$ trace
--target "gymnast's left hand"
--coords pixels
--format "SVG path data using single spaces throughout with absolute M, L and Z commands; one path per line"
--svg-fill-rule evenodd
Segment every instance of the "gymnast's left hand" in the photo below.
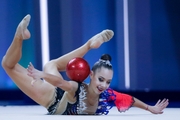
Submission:
M 27 69 L 28 73 L 26 74 L 34 79 L 34 80 L 41 79 L 43 75 L 43 72 L 38 70 L 34 68 L 33 64 L 30 62 Z
M 168 106 L 169 102 L 169 100 L 167 99 L 163 99 L 162 101 L 160 100 L 153 106 L 148 106 L 148 108 L 147 108 L 151 113 L 156 114 L 162 114 L 164 109 Z

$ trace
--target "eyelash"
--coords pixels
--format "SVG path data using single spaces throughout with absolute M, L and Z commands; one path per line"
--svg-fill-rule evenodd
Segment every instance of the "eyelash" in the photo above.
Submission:
M 102 82 L 103 82 L 102 78 L 99 78 L 99 81 Z
M 100 80 L 98 81 L 103 82 L 103 79 L 101 78 L 98 79 Z M 107 84 L 110 84 L 110 82 L 107 82 Z

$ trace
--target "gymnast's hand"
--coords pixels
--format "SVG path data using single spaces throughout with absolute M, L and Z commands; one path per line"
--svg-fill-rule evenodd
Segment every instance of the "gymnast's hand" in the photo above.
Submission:
M 152 113 L 155 114 L 162 114 L 164 109 L 166 108 L 169 103 L 169 101 L 170 100 L 166 99 L 161 100 L 163 101 L 159 100 L 158 101 L 154 106 L 148 106 L 147 109 L 148 110 Z
M 28 73 L 27 75 L 33 78 L 33 81 L 30 83 L 33 85 L 35 81 L 39 79 L 40 80 L 42 78 L 43 74 L 43 72 L 36 69 L 34 67 L 31 62 L 30 62 L 27 69 Z

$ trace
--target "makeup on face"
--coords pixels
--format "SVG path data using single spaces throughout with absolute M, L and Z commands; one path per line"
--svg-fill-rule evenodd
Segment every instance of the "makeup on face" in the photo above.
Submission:
M 105 68 L 103 68 L 97 71 L 96 72 L 95 76 L 94 77 L 95 81 L 95 85 L 93 86 L 96 86 L 97 89 L 99 93 L 100 93 L 107 89 L 109 86 L 111 82 L 113 75 L 113 71 Z

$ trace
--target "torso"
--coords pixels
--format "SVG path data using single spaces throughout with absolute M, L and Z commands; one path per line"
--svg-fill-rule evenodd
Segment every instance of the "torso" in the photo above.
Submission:
M 95 114 L 96 111 L 98 106 L 99 100 L 98 98 L 94 99 L 95 98 L 90 98 L 90 96 L 89 96 L 87 91 L 88 89 L 88 85 L 84 83 L 82 83 L 79 87 L 79 92 L 77 96 L 76 97 L 72 97 L 75 96 L 67 92 L 65 92 L 63 93 L 61 98 L 57 104 L 56 109 L 55 107 L 56 111 L 56 112 L 52 114 L 70 114 L 68 109 L 69 107 L 71 110 L 71 106 L 73 108 L 72 111 L 77 111 L 77 113 L 72 113 L 75 114 Z

